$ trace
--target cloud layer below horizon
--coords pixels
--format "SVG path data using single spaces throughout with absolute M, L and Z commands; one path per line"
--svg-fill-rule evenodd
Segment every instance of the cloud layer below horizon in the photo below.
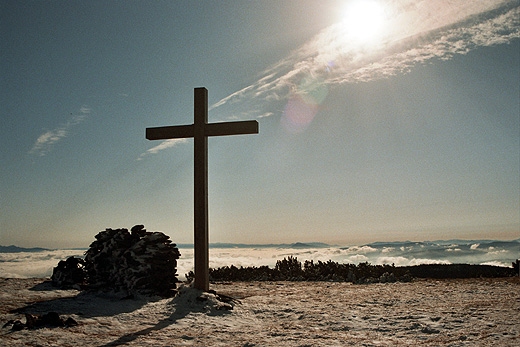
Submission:
M 330 260 L 341 263 L 358 264 L 362 262 L 368 262 L 372 264 L 394 264 L 398 266 L 410 266 L 422 264 L 446 264 L 457 263 L 480 264 L 510 267 L 512 261 L 516 260 L 519 240 L 505 241 L 457 241 L 414 242 L 375 243 L 367 245 L 344 247 L 308 248 L 297 249 L 273 246 L 274 247 L 226 248 L 210 247 L 210 267 L 215 268 L 233 265 L 238 266 L 265 266 L 274 267 L 277 261 L 290 256 L 297 257 L 302 263 L 306 260 L 321 261 L 326 262 Z M 41 277 L 51 277 L 53 267 L 57 266 L 58 262 L 71 256 L 82 257 L 84 252 L 80 250 L 68 250 L 50 250 L 38 252 L 6 253 L 0 253 L 0 277 L 8 278 Z M 193 270 L 193 247 L 180 247 L 181 257 L 178 262 L 177 272 L 181 281 L 185 274 Z

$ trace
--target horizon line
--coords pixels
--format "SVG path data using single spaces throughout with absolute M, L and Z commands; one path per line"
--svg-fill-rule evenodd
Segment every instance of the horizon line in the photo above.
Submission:
M 452 239 L 443 239 L 416 241 L 407 240 L 389 241 L 375 241 L 367 243 L 347 245 L 333 244 L 322 242 L 303 242 L 299 241 L 290 243 L 243 243 L 219 242 L 209 243 L 209 248 L 290 248 L 330 248 L 334 247 L 339 248 L 365 246 L 383 244 L 421 243 L 446 243 L 450 242 L 462 244 L 498 242 L 503 242 L 520 243 L 520 238 L 514 239 L 464 239 L 454 238 Z M 0 248 L 15 248 L 21 250 L 36 250 L 43 251 L 66 250 L 88 250 L 90 247 L 73 247 L 57 248 L 33 247 L 24 247 L 13 245 L 4 246 L 0 244 Z M 178 243 L 172 242 L 177 248 L 194 248 L 194 243 Z

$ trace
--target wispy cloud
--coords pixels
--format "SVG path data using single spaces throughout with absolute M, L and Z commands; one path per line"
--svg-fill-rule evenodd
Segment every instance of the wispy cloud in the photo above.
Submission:
M 184 143 L 188 141 L 188 139 L 184 138 L 181 138 L 177 139 L 171 139 L 162 141 L 160 144 L 154 147 L 149 149 L 144 153 L 141 154 L 137 159 L 137 160 L 141 160 L 146 156 L 152 154 L 156 154 L 161 151 L 178 145 Z
M 50 152 L 55 144 L 64 138 L 67 137 L 71 128 L 79 124 L 85 120 L 91 112 L 90 108 L 86 106 L 82 106 L 79 111 L 80 114 L 72 115 L 66 123 L 62 124 L 55 129 L 46 131 L 37 138 L 33 146 L 29 152 L 31 154 L 40 156 L 44 156 Z
M 517 0 L 483 0 L 478 2 L 462 0 L 395 0 L 385 2 L 387 22 L 384 36 L 380 37 L 378 42 L 368 45 L 352 40 L 345 31 L 344 25 L 338 23 L 325 29 L 297 50 L 262 73 L 256 82 L 222 99 L 213 105 L 212 109 L 222 107 L 221 114 L 237 114 L 237 106 L 248 111 L 248 116 L 258 118 L 282 113 L 284 109 L 279 102 L 286 102 L 295 96 L 316 97 L 312 94 L 325 94 L 329 88 L 344 84 L 370 81 L 410 71 L 415 65 L 424 63 L 433 59 L 446 60 L 458 54 L 465 54 L 479 47 L 508 43 L 513 40 L 520 38 L 520 6 Z M 232 111 L 227 111 L 223 106 L 233 107 Z

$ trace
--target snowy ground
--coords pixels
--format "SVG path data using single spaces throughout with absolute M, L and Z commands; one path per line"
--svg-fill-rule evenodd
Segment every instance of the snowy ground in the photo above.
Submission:
M 25 322 L 23 311 L 38 314 L 56 311 L 64 318 L 72 317 L 80 324 L 76 327 L 13 331 L 8 326 L 0 329 L 0 345 L 7 346 L 246 346 L 383 346 L 391 345 L 454 346 L 520 346 L 520 278 L 453 280 L 423 280 L 406 283 L 355 285 L 347 283 L 312 282 L 265 282 L 212 284 L 211 288 L 222 294 L 229 295 L 239 300 L 232 310 L 219 310 L 221 303 L 209 294 L 205 302 L 196 299 L 201 293 L 189 288 L 181 289 L 178 297 L 167 299 L 124 299 L 114 296 L 86 294 L 73 290 L 56 290 L 41 279 L 0 279 L 0 325 L 12 319 Z

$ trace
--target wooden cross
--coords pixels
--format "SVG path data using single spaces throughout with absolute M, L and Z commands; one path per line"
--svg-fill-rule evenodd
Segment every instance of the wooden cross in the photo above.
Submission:
M 208 136 L 218 136 L 248 134 L 255 134 L 259 131 L 258 122 L 254 120 L 233 122 L 207 123 L 208 113 L 208 93 L 206 88 L 194 88 L 194 124 L 190 125 L 157 127 L 146 129 L 146 140 L 160 140 L 194 137 L 194 259 L 195 265 L 194 270 L 195 276 L 194 287 L 205 291 L 209 291 L 209 265 L 208 224 L 208 153 L 207 140 Z

